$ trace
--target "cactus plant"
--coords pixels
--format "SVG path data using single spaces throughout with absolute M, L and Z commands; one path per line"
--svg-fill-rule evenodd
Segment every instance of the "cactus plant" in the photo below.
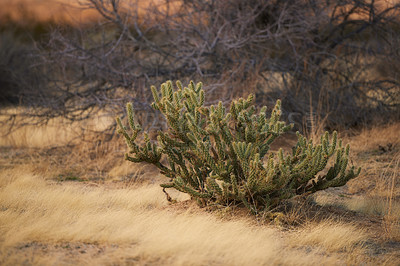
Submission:
M 287 125 L 280 120 L 282 103 L 278 100 L 269 118 L 266 114 L 267 107 L 262 107 L 258 112 L 253 104 L 253 95 L 233 101 L 228 110 L 220 101 L 217 105 L 205 106 L 205 94 L 201 83 L 190 82 L 186 88 L 177 80 L 175 89 L 171 81 L 166 81 L 158 91 L 153 85 L 151 89 L 154 100 L 151 107 L 161 112 L 166 119 L 168 127 L 165 132 L 159 130 L 157 140 L 151 140 L 146 132 L 143 132 L 143 140 L 141 146 L 137 138 L 142 129 L 135 121 L 132 103 L 127 103 L 127 112 L 129 129 L 122 124 L 121 119 L 117 117 L 118 132 L 123 135 L 130 150 L 125 155 L 125 159 L 135 163 L 146 162 L 154 165 L 159 168 L 162 174 L 170 178 L 170 182 L 160 185 L 164 188 L 174 188 L 189 195 L 203 204 L 216 203 L 226 206 L 233 203 L 242 204 L 254 213 L 271 209 L 284 200 L 298 195 L 309 194 L 332 187 L 343 186 L 349 180 L 359 175 L 361 169 L 353 166 L 348 169 L 349 144 L 344 147 L 336 132 L 323 134 L 318 145 L 297 132 L 298 140 L 291 153 L 285 153 L 282 148 L 276 153 L 270 152 L 270 145 L 279 136 L 291 129 L 291 125 Z M 330 161 L 332 162 L 328 170 L 324 171 Z

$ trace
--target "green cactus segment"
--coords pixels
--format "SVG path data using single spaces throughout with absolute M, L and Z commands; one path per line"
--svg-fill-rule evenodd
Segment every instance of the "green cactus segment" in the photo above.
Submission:
M 343 147 L 342 142 L 337 136 L 337 132 L 323 134 L 317 145 L 297 132 L 298 141 L 289 154 L 280 149 L 277 153 L 270 152 L 270 145 L 278 137 L 293 127 L 281 121 L 281 103 L 278 99 L 268 118 L 266 113 L 267 107 L 263 107 L 257 112 L 253 103 L 254 99 L 253 95 L 233 101 L 227 109 L 221 101 L 217 105 L 205 106 L 205 93 L 202 83 L 190 82 L 186 88 L 177 80 L 176 89 L 171 81 L 161 84 L 160 91 L 152 85 L 151 90 L 154 100 L 151 106 L 163 114 L 169 127 L 164 131 L 159 131 L 157 140 L 151 140 L 135 121 L 133 104 L 128 103 L 126 109 L 129 129 L 123 125 L 121 119 L 117 118 L 118 132 L 124 137 L 129 149 L 124 158 L 135 163 L 144 162 L 152 164 L 159 168 L 162 174 L 170 178 L 170 183 L 160 184 L 164 188 L 174 188 L 191 196 L 203 205 L 214 202 L 221 204 L 241 203 L 254 213 L 272 208 L 284 200 L 297 195 L 313 193 L 331 187 L 341 186 L 351 179 L 357 177 L 361 171 L 352 166 L 348 170 L 349 158 L 349 146 Z M 167 164 L 161 162 L 164 155 Z

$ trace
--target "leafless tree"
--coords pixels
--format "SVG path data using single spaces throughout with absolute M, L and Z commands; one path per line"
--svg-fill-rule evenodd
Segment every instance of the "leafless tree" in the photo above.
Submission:
M 207 92 L 212 95 L 210 103 L 220 100 L 226 101 L 235 96 L 255 92 L 259 102 L 269 103 L 281 97 L 287 115 L 300 124 L 324 120 L 326 127 L 354 126 L 378 113 L 395 115 L 395 119 L 399 119 L 399 97 L 400 45 L 399 4 L 385 5 L 383 1 L 351 0 L 330 1 L 326 0 L 249 0 L 245 1 L 235 0 L 218 1 L 214 0 L 161 0 L 157 1 L 81 0 L 81 7 L 97 10 L 102 18 L 97 24 L 83 25 L 78 29 L 60 28 L 54 31 L 47 46 L 43 48 L 35 66 L 42 68 L 48 84 L 42 91 L 24 94 L 26 102 L 40 107 L 36 113 L 44 117 L 63 115 L 73 120 L 83 119 L 102 108 L 114 113 L 119 112 L 127 101 L 133 101 L 136 109 L 143 112 L 143 120 L 149 121 L 151 94 L 146 88 L 169 79 L 187 81 L 192 79 L 205 81 Z

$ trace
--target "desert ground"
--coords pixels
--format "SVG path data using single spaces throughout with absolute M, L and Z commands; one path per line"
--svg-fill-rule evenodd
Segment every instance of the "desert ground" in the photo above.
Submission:
M 400 144 L 398 136 L 400 124 L 377 127 L 356 132 L 340 132 L 346 143 L 350 143 L 352 161 L 363 167 L 361 175 L 348 183 L 345 187 L 325 190 L 309 197 L 294 200 L 273 219 L 255 217 L 241 208 L 201 208 L 185 194 L 169 191 L 175 202 L 168 202 L 159 185 L 165 178 L 156 169 L 145 164 L 134 164 L 124 161 L 125 144 L 118 135 L 109 142 L 81 131 L 83 124 L 69 125 L 59 119 L 45 126 L 22 127 L 1 138 L 0 179 L 0 265 L 7 265 L 316 265 L 397 265 L 400 261 Z M 100 117 L 84 127 L 101 127 L 109 122 L 110 117 Z M 281 145 L 289 145 L 293 143 L 282 138 Z

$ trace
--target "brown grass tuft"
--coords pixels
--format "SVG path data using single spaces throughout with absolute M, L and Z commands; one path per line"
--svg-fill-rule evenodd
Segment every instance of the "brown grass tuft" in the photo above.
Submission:
M 355 225 L 331 221 L 327 220 L 328 221 L 321 222 L 317 224 L 311 223 L 307 224 L 303 229 L 296 233 L 292 243 L 293 245 L 298 247 L 305 246 L 312 246 L 319 247 L 327 251 L 332 252 L 345 251 L 349 252 L 367 240 L 368 236 L 365 231 L 359 228 Z

